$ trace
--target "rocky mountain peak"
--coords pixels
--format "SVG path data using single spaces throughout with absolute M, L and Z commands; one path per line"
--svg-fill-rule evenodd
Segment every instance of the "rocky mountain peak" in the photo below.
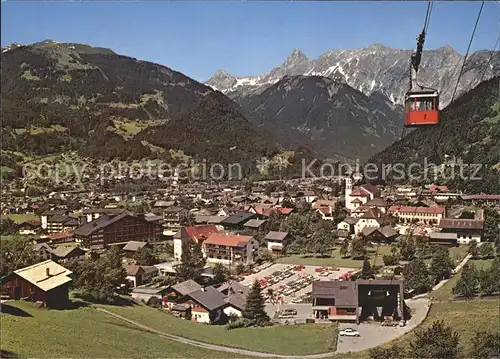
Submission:
M 206 83 L 208 85 L 218 90 L 224 90 L 233 86 L 236 85 L 237 81 L 236 77 L 227 72 L 223 70 L 217 70 L 214 74 Z
M 298 49 L 294 49 L 292 53 L 288 56 L 282 66 L 285 67 L 291 67 L 296 66 L 300 64 L 309 60 L 309 59 L 302 51 Z

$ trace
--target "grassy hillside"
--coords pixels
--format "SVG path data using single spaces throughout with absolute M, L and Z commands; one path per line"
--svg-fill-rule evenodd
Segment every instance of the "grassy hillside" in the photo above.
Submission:
M 180 319 L 159 310 L 144 306 L 123 307 L 113 306 L 106 306 L 105 309 L 165 333 L 173 334 L 203 342 L 278 354 L 293 355 L 324 353 L 332 350 L 332 339 L 337 337 L 337 326 L 328 324 L 307 324 L 286 326 L 281 325 L 259 328 L 239 328 L 228 331 L 224 326 L 209 326 Z
M 36 309 L 32 303 L 16 302 L 11 302 L 1 315 L 1 347 L 4 358 L 4 351 L 16 354 L 23 357 L 52 358 L 150 358 L 171 357 L 194 358 L 204 357 L 235 358 L 235 354 L 207 350 L 193 346 L 172 341 L 144 331 L 139 328 L 105 315 L 92 308 L 82 308 L 70 310 L 58 310 Z
M 119 55 L 110 50 L 79 44 L 45 41 L 40 43 L 14 48 L 2 54 L 1 62 L 2 70 L 2 155 L 0 163 L 2 176 L 11 177 L 19 170 L 19 157 L 46 156 L 75 150 L 83 158 L 87 157 L 103 160 L 118 158 L 123 160 L 148 158 L 161 159 L 168 163 L 176 162 L 171 153 L 181 151 L 193 158 L 209 162 L 240 163 L 250 171 L 256 172 L 255 161 L 265 155 L 273 156 L 285 151 L 272 134 L 266 134 L 250 123 L 242 113 L 241 107 L 222 94 L 168 67 Z M 308 150 L 298 150 L 295 162 L 297 169 L 303 156 L 314 157 Z

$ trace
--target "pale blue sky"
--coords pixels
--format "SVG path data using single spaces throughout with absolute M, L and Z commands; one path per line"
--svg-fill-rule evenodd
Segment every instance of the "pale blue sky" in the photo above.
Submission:
M 310 57 L 316 57 L 329 49 L 359 48 L 375 43 L 393 47 L 410 49 L 415 47 L 415 39 L 423 24 L 427 3 L 414 1 L 404 2 L 391 1 L 383 2 L 272 2 L 268 1 L 222 2 L 205 1 L 193 2 L 174 1 L 110 2 L 26 2 L 8 0 L 2 3 L 2 25 L 1 42 L 2 46 L 15 42 L 26 44 L 48 39 L 64 42 L 79 42 L 110 48 L 118 53 L 166 65 L 200 81 L 205 81 L 219 68 L 239 76 L 261 74 L 280 64 L 296 47 Z M 448 44 L 461 53 L 465 52 L 480 4 L 476 2 L 435 2 L 425 48 L 437 48 Z M 486 2 L 472 49 L 492 49 L 499 31 L 500 6 L 497 1 Z

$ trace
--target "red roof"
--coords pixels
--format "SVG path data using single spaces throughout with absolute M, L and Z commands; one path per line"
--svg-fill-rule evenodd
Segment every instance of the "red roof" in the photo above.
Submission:
M 349 195 L 352 196 L 357 196 L 366 197 L 370 197 L 370 193 L 361 187 L 356 189 Z
M 50 234 L 46 236 L 51 240 L 56 240 L 65 239 L 69 238 L 73 236 L 73 231 L 67 231 L 69 232 L 56 233 Z
M 280 214 L 287 215 L 291 213 L 294 209 L 292 208 L 278 208 L 278 212 L 279 210 Z
M 211 234 L 219 232 L 216 226 L 214 225 L 202 225 L 200 226 L 193 226 L 185 227 L 185 230 L 188 235 L 191 239 L 197 243 L 199 239 L 203 238 L 208 238 Z
M 215 245 L 219 245 L 235 247 L 239 247 L 246 246 L 248 242 L 252 237 L 250 236 L 225 234 L 213 233 L 203 242 L 204 245 L 208 244 Z
M 466 195 L 461 197 L 465 200 L 471 199 L 472 200 L 476 199 L 479 200 L 500 200 L 500 195 L 492 194 L 479 194 L 475 195 Z
M 436 185 L 431 185 L 429 188 L 429 190 L 433 192 L 436 191 L 444 192 L 448 191 L 448 187 L 444 185 L 440 186 Z

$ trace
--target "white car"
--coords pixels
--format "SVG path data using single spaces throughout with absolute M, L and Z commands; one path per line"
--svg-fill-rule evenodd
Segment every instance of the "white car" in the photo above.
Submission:
M 340 337 L 341 336 L 354 337 L 360 337 L 360 333 L 357 331 L 353 329 L 349 328 L 346 329 L 339 332 Z

